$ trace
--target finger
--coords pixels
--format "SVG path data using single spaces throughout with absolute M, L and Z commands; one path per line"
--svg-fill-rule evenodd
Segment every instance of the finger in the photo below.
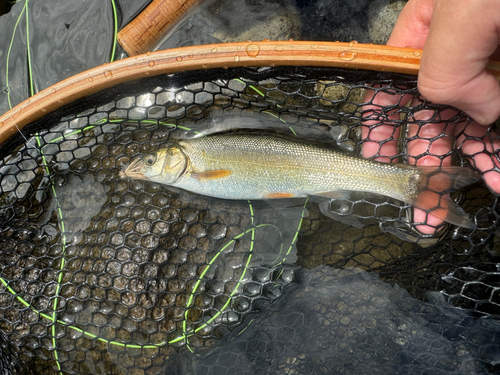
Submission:
M 411 164 L 431 166 L 448 166 L 452 164 L 451 156 L 444 156 L 450 154 L 453 144 L 453 140 L 451 137 L 453 130 L 453 125 L 445 121 L 454 115 L 455 111 L 450 110 L 437 113 L 433 110 L 423 110 L 415 113 L 412 117 L 408 119 L 408 136 L 410 140 L 408 146 L 409 161 Z M 420 209 L 414 208 L 414 219 L 415 223 L 424 222 L 428 225 L 417 225 L 416 227 L 421 233 L 428 234 L 434 234 L 439 227 L 443 224 L 443 220 Z M 425 122 L 435 120 L 437 117 L 441 122 Z
M 387 115 L 382 113 L 385 106 L 397 104 L 399 97 L 381 92 L 375 93 L 375 91 L 371 90 L 366 92 L 365 96 L 365 100 L 372 103 L 363 107 L 363 116 L 362 138 L 366 141 L 363 143 L 362 154 L 363 158 L 372 158 L 375 156 L 374 160 L 385 162 L 391 162 L 393 156 L 397 154 L 397 139 L 399 139 L 400 127 L 396 127 L 391 124 L 391 120 L 397 120 L 397 114 Z
M 387 43 L 389 46 L 404 47 L 409 47 L 423 49 L 427 36 L 431 22 L 434 5 L 435 0 L 410 0 L 405 6 L 399 16 L 395 26 Z
M 500 25 L 500 7 L 497 0 L 478 0 L 472 1 L 436 0 L 430 28 L 423 52 L 422 57 L 418 83 L 420 92 L 428 99 L 434 102 L 452 105 L 465 111 L 478 122 L 484 124 L 493 122 L 500 114 L 500 87 L 496 79 L 485 70 L 489 57 L 495 53 L 499 43 L 498 29 Z
M 453 124 L 445 122 L 426 122 L 432 119 L 435 115 L 435 110 L 423 110 L 415 113 L 413 117 L 409 119 L 408 134 L 409 141 L 408 146 L 409 162 L 412 164 L 427 166 L 447 166 L 451 165 L 451 155 L 444 157 L 444 155 L 449 154 L 453 145 L 452 132 Z M 451 117 L 452 109 L 441 113 L 441 120 Z
M 473 156 L 474 162 L 478 169 L 484 171 L 483 177 L 487 185 L 495 194 L 500 195 L 500 172 L 493 170 L 494 164 L 498 169 L 500 166 L 498 155 L 498 147 L 497 149 L 497 156 L 492 155 L 488 155 L 484 153 Z
M 483 177 L 488 187 L 496 194 L 500 194 L 500 163 L 500 138 L 498 133 L 494 132 L 488 133 L 488 128 L 474 122 L 456 128 L 455 133 L 458 137 L 457 145 L 461 146 L 462 153 L 468 157 L 474 167 L 484 173 Z
M 362 156 L 366 158 L 374 158 L 374 160 L 385 162 L 397 162 L 397 159 L 393 157 L 398 153 L 397 147 L 400 134 L 400 126 L 396 126 L 400 121 L 400 114 L 396 111 L 388 113 L 383 109 L 389 106 L 393 106 L 399 102 L 403 105 L 410 100 L 410 95 L 394 95 L 381 91 L 370 90 L 365 93 L 365 102 L 371 103 L 363 107 L 362 122 L 362 138 L 364 141 L 362 148 Z
M 392 46 L 403 47 L 409 47 L 423 49 L 430 25 L 434 6 L 434 0 L 410 0 L 405 6 L 399 17 L 387 44 Z M 427 220 L 429 225 L 425 226 L 423 225 L 416 227 L 423 233 L 433 234 L 436 230 L 433 226 L 437 227 L 442 224 L 441 220 L 431 215 L 427 218 L 427 214 L 423 211 L 414 208 L 414 218 L 416 222 L 423 222 Z M 389 134 L 391 130 L 381 125 L 376 132 L 372 131 L 370 135 L 366 136 L 365 128 L 363 128 L 363 137 L 371 139 L 377 139 Z M 413 143 L 414 152 L 420 152 L 422 148 L 427 148 L 426 143 Z M 365 153 L 365 146 L 363 149 L 363 156 L 371 154 L 376 147 L 368 144 Z M 391 144 L 383 150 L 388 153 L 397 152 L 396 148 L 397 144 Z
M 390 120 L 399 120 L 397 114 L 387 116 L 386 121 L 381 121 L 380 116 L 376 114 L 380 114 L 382 106 L 398 104 L 396 103 L 401 102 L 404 104 L 410 100 L 409 96 L 401 97 L 378 92 L 375 96 L 375 90 L 365 93 L 365 102 L 371 102 L 371 104 L 364 107 L 363 120 L 362 136 L 365 141 L 362 148 L 362 155 L 366 158 L 373 158 L 378 161 L 393 162 L 398 160 L 392 157 L 398 153 L 397 147 L 400 131 L 399 127 L 394 127 Z M 423 48 L 430 24 L 432 16 L 432 9 L 434 6 L 434 0 L 410 0 L 403 9 L 400 15 L 387 44 L 393 46 L 403 47 L 408 46 L 415 48 Z

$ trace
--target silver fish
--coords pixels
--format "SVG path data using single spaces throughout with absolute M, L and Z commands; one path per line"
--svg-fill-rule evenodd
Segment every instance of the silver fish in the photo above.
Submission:
M 475 228 L 465 213 L 446 193 L 470 184 L 478 179 L 479 175 L 471 169 L 457 166 L 445 167 L 412 166 L 404 164 L 381 163 L 347 155 L 329 148 L 269 135 L 230 134 L 226 135 L 212 135 L 190 140 L 184 140 L 135 161 L 121 172 L 121 176 L 152 181 L 184 189 L 204 195 L 227 199 L 260 199 L 302 197 L 315 195 L 339 198 L 351 191 L 361 191 L 385 195 L 405 202 L 458 226 L 469 228 Z

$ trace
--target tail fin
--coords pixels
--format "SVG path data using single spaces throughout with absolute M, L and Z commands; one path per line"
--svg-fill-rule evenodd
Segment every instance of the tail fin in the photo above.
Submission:
M 475 225 L 471 222 L 463 209 L 455 202 L 450 197 L 448 193 L 473 183 L 479 179 L 480 175 L 470 168 L 453 166 L 447 167 L 439 167 L 419 166 L 418 168 L 421 172 L 416 185 L 416 190 L 408 202 L 414 206 L 445 221 L 458 226 L 470 229 L 474 229 Z

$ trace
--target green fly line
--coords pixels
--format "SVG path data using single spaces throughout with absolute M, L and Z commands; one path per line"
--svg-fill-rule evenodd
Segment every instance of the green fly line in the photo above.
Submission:
M 13 46 L 16 33 L 19 24 L 24 15 L 26 26 L 26 45 L 29 85 L 29 96 L 33 96 L 35 94 L 34 89 L 34 85 L 31 56 L 30 38 L 29 19 L 29 0 L 24 0 L 24 5 L 17 19 L 13 29 L 9 46 L 7 50 L 5 66 L 5 70 L 6 90 L 8 103 L 10 110 L 14 106 L 10 95 L 9 78 L 9 66 L 10 54 Z M 114 61 L 117 47 L 118 19 L 117 8 L 115 0 L 110 0 L 112 9 L 113 19 L 113 33 L 110 62 Z M 16 1 L 8 1 L 8 3 L 15 4 L 21 0 Z
M 41 156 L 44 169 L 48 176 L 56 203 L 56 209 L 62 233 L 62 243 L 63 249 L 54 301 L 51 314 L 43 313 L 35 308 L 15 291 L 3 277 L 0 281 L 11 294 L 23 305 L 29 308 L 43 318 L 52 323 L 52 344 L 54 348 L 54 358 L 59 374 L 62 375 L 62 368 L 58 355 L 56 337 L 56 323 L 80 333 L 84 336 L 104 343 L 111 346 L 134 349 L 156 349 L 168 344 L 174 344 L 184 340 L 188 350 L 193 351 L 189 344 L 189 337 L 197 333 L 209 325 L 225 311 L 233 299 L 242 283 L 251 262 L 254 247 L 255 231 L 262 228 L 270 227 L 276 230 L 280 237 L 280 252 L 271 267 L 277 267 L 285 261 L 297 239 L 298 235 L 306 210 L 307 198 L 304 205 L 301 217 L 294 237 L 291 242 L 288 250 L 278 263 L 278 259 L 282 253 L 284 242 L 281 230 L 273 224 L 267 223 L 254 225 L 254 212 L 253 205 L 248 201 L 252 227 L 242 232 L 222 247 L 206 266 L 190 294 L 185 310 L 182 332 L 180 336 L 160 343 L 147 345 L 125 344 L 117 341 L 107 340 L 64 321 L 57 319 L 57 307 L 65 262 L 66 242 L 64 218 L 54 184 L 50 176 L 49 163 L 44 154 L 42 142 L 38 133 L 36 139 Z M 237 241 L 250 233 L 251 236 L 249 254 L 242 273 L 235 287 L 228 297 L 222 308 L 205 323 L 193 330 L 187 328 L 189 308 L 194 302 L 195 295 L 198 290 L 203 278 L 221 254 Z M 107 123 L 123 123 L 124 119 L 101 119 L 83 128 L 60 136 L 50 140 L 47 144 L 62 141 L 73 135 L 82 134 L 100 125 Z M 155 123 L 188 131 L 192 131 L 196 134 L 203 136 L 203 134 L 185 126 L 181 126 L 166 122 L 159 122 L 151 120 L 145 120 L 141 123 Z
M 29 32 L 29 0 L 25 0 L 26 28 L 26 45 L 27 49 L 28 67 L 28 71 L 30 87 L 30 96 L 34 96 L 33 79 L 31 57 L 30 39 Z
M 290 252 L 293 245 L 296 241 L 305 211 L 305 205 L 296 233 L 284 258 L 279 262 L 277 261 L 283 249 L 283 240 L 281 230 L 273 224 L 261 224 L 246 230 L 238 235 L 219 250 L 216 255 L 206 266 L 189 297 L 186 307 L 182 336 L 168 341 L 150 345 L 125 344 L 117 341 L 110 341 L 61 320 L 57 319 L 57 308 L 65 264 L 66 242 L 65 221 L 54 184 L 50 176 L 49 163 L 43 152 L 43 146 L 39 134 L 36 134 L 36 142 L 40 152 L 44 169 L 50 181 L 50 188 L 55 198 L 57 215 L 59 219 L 61 231 L 61 240 L 63 249 L 59 269 L 54 301 L 51 314 L 44 313 L 35 308 L 15 291 L 3 277 L 0 281 L 9 292 L 23 305 L 29 308 L 41 317 L 51 322 L 53 354 L 59 374 L 62 375 L 62 369 L 57 348 L 56 331 L 56 324 L 60 324 L 85 336 L 113 346 L 136 349 L 148 349 L 155 348 L 185 340 L 187 348 L 192 351 L 189 344 L 189 336 L 195 334 L 209 325 L 225 311 L 233 299 L 242 283 L 250 264 L 254 247 L 255 231 L 261 228 L 272 227 L 278 232 L 281 239 L 281 250 L 273 264 L 273 268 L 283 263 Z M 206 273 L 221 254 L 237 241 L 248 234 L 251 235 L 249 254 L 244 269 L 234 289 L 228 297 L 226 302 L 221 309 L 204 324 L 191 331 L 187 329 L 187 324 L 189 308 L 194 302 L 194 297 Z M 9 107 L 13 108 L 12 100 L 9 87 L 9 60 L 20 21 L 24 18 L 26 23 L 26 40 L 29 86 L 29 95 L 34 96 L 34 86 L 31 56 L 29 20 L 29 0 L 25 0 L 24 5 L 13 29 L 10 43 L 6 54 L 5 73 L 7 98 Z M 115 1 L 111 0 L 113 16 L 113 44 L 111 50 L 110 61 L 114 61 L 117 45 L 118 18 Z M 61 141 L 70 136 L 88 131 L 106 122 L 105 118 L 81 129 L 60 136 L 49 141 L 49 144 Z M 198 135 L 203 136 L 203 134 L 188 127 L 180 125 L 176 125 L 166 122 L 158 122 L 159 124 L 193 132 Z M 254 225 L 254 218 L 253 205 L 248 201 L 252 225 Z M 254 85 L 248 85 L 263 98 L 265 94 Z M 263 112 L 274 117 L 285 123 L 278 115 L 268 111 Z M 109 119 L 109 123 L 118 123 L 124 121 Z M 156 121 L 144 120 L 143 123 L 152 123 Z M 288 128 L 295 134 L 293 128 Z M 242 80 L 237 80 L 245 84 Z
M 59 218 L 62 232 L 63 255 L 61 260 L 52 314 L 48 315 L 36 309 L 9 286 L 7 281 L 1 277 L 0 280 L 9 292 L 21 303 L 42 317 L 49 320 L 52 324 L 52 344 L 54 348 L 54 358 L 60 375 L 62 370 L 58 355 L 56 337 L 56 323 L 60 324 L 80 333 L 88 338 L 97 340 L 112 346 L 135 349 L 147 349 L 158 348 L 168 344 L 172 344 L 184 341 L 187 348 L 192 351 L 189 342 L 189 337 L 197 333 L 208 326 L 222 314 L 230 304 L 241 285 L 251 261 L 254 247 L 255 231 L 261 228 L 270 227 L 274 228 L 280 236 L 280 251 L 275 260 L 271 263 L 271 267 L 276 267 L 284 263 L 297 240 L 306 210 L 307 198 L 304 204 L 301 217 L 295 234 L 286 253 L 282 256 L 284 243 L 281 230 L 273 224 L 268 223 L 260 224 L 244 231 L 223 246 L 211 260 L 203 271 L 189 296 L 182 326 L 182 333 L 179 337 L 156 344 L 146 345 L 125 344 L 117 341 L 107 340 L 68 323 L 57 319 L 57 311 L 58 298 L 61 286 L 63 271 L 65 264 L 66 243 L 64 219 L 53 181 L 50 178 L 49 164 L 43 152 L 43 146 L 37 133 L 36 138 L 45 171 L 49 177 L 57 208 L 57 214 Z M 221 254 L 238 240 L 251 233 L 249 254 L 243 271 L 235 287 L 222 307 L 205 323 L 193 330 L 188 330 L 187 325 L 189 308 L 194 302 L 194 298 L 204 276 Z M 83 128 L 60 136 L 50 140 L 49 144 L 64 140 L 70 136 L 86 132 L 105 122 L 114 123 L 123 123 L 124 119 L 102 119 Z M 154 123 L 187 131 L 193 131 L 196 135 L 204 136 L 204 134 L 186 126 L 178 125 L 163 121 L 144 120 L 140 122 L 149 124 Z M 14 33 L 24 11 L 26 11 L 26 19 L 28 15 L 27 6 L 29 1 L 27 0 L 14 29 Z M 252 225 L 254 225 L 254 213 L 252 203 L 248 201 Z M 265 111 L 263 112 L 274 117 L 285 123 L 287 122 L 272 112 Z M 14 36 L 13 34 L 7 57 L 7 69 L 6 73 L 8 85 L 8 59 Z M 251 84 L 250 87 L 260 95 L 265 97 L 265 94 Z M 115 27 L 117 23 L 115 3 L 112 1 L 115 18 Z M 112 61 L 114 57 L 115 46 L 113 47 Z M 289 128 L 296 135 L 292 127 Z M 9 95 L 9 106 L 11 104 Z M 237 80 L 245 84 L 242 80 Z
M 54 358 L 60 375 L 62 375 L 62 367 L 59 361 L 56 338 L 56 323 L 60 324 L 80 333 L 85 336 L 113 346 L 135 349 L 147 349 L 158 348 L 168 344 L 173 344 L 184 340 L 187 348 L 192 351 L 189 342 L 189 337 L 195 334 L 209 325 L 226 310 L 241 285 L 251 261 L 254 247 L 255 231 L 260 228 L 271 227 L 277 231 L 280 237 L 280 252 L 272 263 L 272 267 L 276 267 L 284 263 L 298 237 L 299 232 L 306 210 L 307 199 L 305 201 L 298 227 L 287 251 L 283 257 L 279 256 L 283 253 L 283 238 L 281 230 L 273 224 L 268 223 L 260 224 L 242 232 L 222 247 L 210 261 L 202 272 L 189 297 L 186 307 L 182 328 L 182 335 L 174 339 L 156 344 L 146 345 L 125 344 L 117 341 L 110 341 L 72 325 L 58 319 L 56 313 L 65 262 L 66 242 L 64 218 L 54 184 L 50 176 L 49 164 L 43 152 L 43 146 L 38 133 L 36 139 L 41 154 L 43 166 L 48 176 L 54 196 L 61 228 L 63 250 L 51 316 L 36 309 L 13 290 L 5 279 L 0 278 L 1 282 L 12 295 L 22 304 L 52 323 L 52 344 L 54 348 Z M 194 302 L 194 298 L 204 276 L 221 254 L 238 240 L 251 233 L 249 254 L 243 271 L 236 285 L 223 306 L 205 323 L 193 330 L 188 330 L 187 325 L 189 308 Z M 17 27 L 23 14 L 26 13 L 28 60 L 28 67 L 30 71 L 30 92 L 33 96 L 33 83 L 31 71 L 31 64 L 29 42 L 28 9 L 29 0 L 25 0 L 25 4 L 21 13 L 16 22 L 7 55 L 6 72 L 6 80 L 8 88 L 8 67 L 9 57 Z M 102 119 L 81 129 L 62 135 L 51 140 L 47 143 L 54 143 L 65 139 L 70 136 L 88 131 L 101 124 L 107 123 L 122 123 L 123 119 Z M 154 123 L 193 132 L 198 135 L 203 136 L 205 135 L 186 126 L 178 125 L 162 121 L 144 120 L 140 122 L 149 124 Z M 115 30 L 114 43 L 112 50 L 111 61 L 113 61 L 116 48 L 116 38 L 117 18 L 115 2 L 111 0 L 113 9 Z M 252 225 L 254 225 L 254 213 L 252 203 L 248 201 Z M 252 84 L 248 85 L 262 97 L 266 95 Z M 287 122 L 272 112 L 265 111 L 263 112 L 274 117 L 285 123 Z M 8 90 L 9 107 L 13 108 Z M 288 128 L 295 134 L 293 127 Z M 238 81 L 246 84 L 243 80 Z
M 260 90 L 255 86 L 249 83 L 248 87 L 249 87 L 262 97 L 265 97 L 265 93 Z M 272 116 L 273 117 L 286 124 L 286 121 L 284 120 L 279 116 L 272 112 L 268 111 L 264 111 L 262 112 Z M 247 85 L 247 82 L 246 82 L 241 79 L 235 79 L 235 81 L 242 83 L 246 85 Z M 293 128 L 289 125 L 289 130 L 295 135 L 297 135 Z M 277 107 L 281 108 L 282 107 L 278 104 L 277 103 Z
M 50 173 L 48 164 L 44 154 L 43 153 L 43 147 L 41 143 L 40 138 L 37 133 L 36 138 L 39 149 L 40 148 L 43 165 L 49 179 L 51 185 L 51 189 L 55 199 L 57 208 L 56 210 L 58 215 L 61 227 L 62 241 L 63 249 L 56 287 L 55 296 L 53 305 L 52 320 L 52 344 L 54 348 L 54 357 L 59 371 L 61 371 L 61 367 L 58 358 L 58 354 L 56 340 L 55 324 L 54 323 L 56 320 L 56 313 L 63 272 L 64 267 L 65 263 L 66 241 L 65 229 L 64 220 L 59 200 L 57 196 L 56 190 L 52 180 L 50 177 Z
M 29 31 L 29 0 L 25 0 L 23 8 L 21 12 L 16 21 L 12 34 L 10 43 L 7 51 L 6 60 L 6 69 L 5 73 L 7 89 L 7 95 L 9 107 L 12 109 L 13 107 L 12 101 L 10 96 L 9 81 L 9 65 L 10 53 L 12 49 L 14 42 L 15 35 L 18 27 L 19 23 L 25 14 L 26 30 L 26 43 L 28 64 L 28 68 L 29 86 L 30 96 L 34 95 L 33 79 L 31 59 L 31 53 Z
M 113 44 L 111 50 L 110 62 L 113 62 L 115 58 L 115 55 L 117 47 L 117 41 L 118 25 L 118 21 L 116 5 L 114 0 L 111 0 L 111 2 L 113 13 Z
M 10 95 L 9 82 L 9 63 L 10 53 L 12 49 L 12 47 L 14 43 L 15 34 L 20 21 L 22 17 L 26 10 L 26 2 L 19 16 L 18 17 L 13 30 L 11 40 L 7 51 L 6 58 L 6 68 L 5 73 L 7 89 L 7 95 L 9 107 L 10 108 L 12 109 L 13 107 Z

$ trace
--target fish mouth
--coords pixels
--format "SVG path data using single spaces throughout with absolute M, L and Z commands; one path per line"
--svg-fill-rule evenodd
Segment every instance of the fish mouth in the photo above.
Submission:
M 128 166 L 126 165 L 125 164 L 120 172 L 120 177 L 123 178 L 142 179 L 146 179 L 145 175 L 141 172 L 142 166 L 143 168 L 143 162 L 139 159 L 132 161 Z

